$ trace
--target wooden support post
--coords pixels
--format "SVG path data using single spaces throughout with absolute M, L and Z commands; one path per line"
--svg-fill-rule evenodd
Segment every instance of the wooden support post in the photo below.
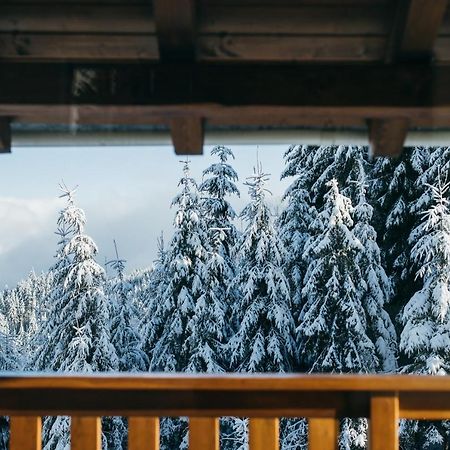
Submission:
M 375 156 L 398 156 L 402 152 L 409 125 L 409 120 L 406 118 L 394 118 L 390 119 L 371 119 L 368 121 L 369 133 L 369 138 L 371 154 Z
M 219 418 L 189 418 L 189 450 L 219 450 Z
M 101 450 L 101 419 L 98 417 L 72 417 L 71 422 L 71 450 Z
M 308 421 L 308 450 L 337 450 L 338 446 L 338 440 L 339 422 L 334 418 L 310 418 Z
M 249 450 L 279 450 L 279 419 L 275 418 L 274 419 L 258 418 L 249 418 Z
M 179 117 L 171 119 L 170 123 L 172 139 L 176 155 L 199 155 L 203 153 L 204 130 L 203 121 L 200 117 Z
M 159 418 L 155 417 L 128 417 L 128 450 L 159 450 L 160 434 Z
M 10 450 L 41 450 L 41 441 L 42 443 L 41 432 L 42 428 L 41 417 L 30 417 L 12 416 L 10 419 Z
M 10 119 L 6 118 L 0 118 L 0 153 L 10 153 L 11 151 L 11 123 Z
M 399 450 L 398 424 L 399 420 L 399 401 L 397 393 L 373 393 L 371 397 L 370 428 L 370 450 Z
M 195 37 L 195 25 L 196 17 L 194 0 L 154 0 L 153 5 L 156 28 L 158 39 L 160 58 L 163 61 L 186 61 L 193 60 L 195 56 L 195 47 L 194 43 Z

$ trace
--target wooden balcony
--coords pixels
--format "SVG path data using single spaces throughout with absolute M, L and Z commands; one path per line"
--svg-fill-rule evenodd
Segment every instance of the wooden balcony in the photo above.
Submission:
M 18 375 L 1 374 L 0 379 L 0 415 L 11 416 L 11 437 L 10 450 L 41 450 L 41 415 L 71 415 L 72 450 L 100 450 L 100 416 L 129 416 L 129 450 L 157 450 L 159 446 L 159 416 L 189 416 L 189 449 L 194 450 L 219 450 L 219 434 L 218 417 L 225 416 L 249 417 L 249 441 L 251 450 L 278 450 L 278 417 L 306 417 L 309 421 L 309 449 L 314 450 L 333 450 L 337 448 L 338 432 L 338 419 L 345 417 L 366 417 L 370 419 L 370 450 L 398 450 L 398 418 L 419 419 L 450 419 L 450 377 L 346 375 L 211 375 L 161 374 L 116 376 L 112 375 L 80 376 Z

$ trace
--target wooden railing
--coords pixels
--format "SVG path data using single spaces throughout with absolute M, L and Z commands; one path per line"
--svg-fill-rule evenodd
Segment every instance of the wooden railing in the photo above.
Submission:
M 41 446 L 41 416 L 71 415 L 71 450 L 100 450 L 100 416 L 127 416 L 129 420 L 129 450 L 157 450 L 159 446 L 159 416 L 189 416 L 189 450 L 219 450 L 219 435 L 218 416 L 249 417 L 249 441 L 251 450 L 278 450 L 278 417 L 307 417 L 309 421 L 309 449 L 314 450 L 336 450 L 338 438 L 338 419 L 345 417 L 366 417 L 370 419 L 370 450 L 398 450 L 398 418 L 421 419 L 450 419 L 450 377 L 335 375 L 219 375 L 183 375 L 87 376 L 9 375 L 3 373 L 0 377 L 0 416 L 10 416 L 11 435 L 10 450 L 39 450 Z

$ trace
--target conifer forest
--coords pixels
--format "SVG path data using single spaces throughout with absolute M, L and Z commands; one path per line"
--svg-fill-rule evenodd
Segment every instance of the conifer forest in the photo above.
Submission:
M 290 181 L 279 210 L 270 207 L 270 170 L 258 161 L 252 173 L 236 174 L 232 149 L 218 145 L 211 151 L 216 161 L 195 179 L 187 161 L 183 164 L 176 195 L 170 206 L 174 217 L 172 235 L 158 238 L 159 255 L 150 267 L 129 273 L 119 251 L 105 266 L 97 261 L 97 245 L 87 233 L 85 212 L 77 202 L 76 192 L 63 184 L 60 188 L 63 206 L 54 224 L 57 237 L 53 264 L 46 273 L 31 273 L 16 286 L 0 291 L 0 371 L 79 372 L 207 372 L 392 373 L 448 375 L 450 368 L 450 147 L 418 147 L 406 149 L 398 159 L 370 158 L 367 146 L 311 146 L 293 145 L 285 151 L 283 172 L 272 176 Z M 400 426 L 402 450 L 442 450 L 450 447 L 450 424 L 446 422 L 403 421 Z M 221 450 L 243 450 L 247 448 L 247 418 L 225 417 L 221 419 Z M 44 450 L 69 450 L 69 419 L 65 417 L 45 417 L 43 428 Z M 363 418 L 342 420 L 339 450 L 367 449 L 368 422 Z M 281 420 L 280 448 L 284 450 L 307 450 L 307 421 L 293 418 Z M 163 418 L 161 422 L 161 445 L 164 450 L 187 449 L 187 418 Z M 127 450 L 127 422 L 123 417 L 103 418 L 103 450 Z M 8 448 L 8 417 L 0 418 L 0 450 Z M 248 201 L 243 211 L 236 211 L 233 205 L 239 195 Z M 237 180 L 244 181 L 245 192 L 239 192 Z

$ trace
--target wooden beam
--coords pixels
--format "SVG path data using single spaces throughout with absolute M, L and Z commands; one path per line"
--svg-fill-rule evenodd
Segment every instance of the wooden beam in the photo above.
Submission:
M 249 418 L 249 450 L 279 450 L 279 418 Z
M 431 59 L 435 42 L 447 8 L 448 0 L 434 0 L 430 2 L 429 0 L 398 0 L 398 8 L 392 26 L 390 41 L 388 45 L 386 58 L 387 62 L 399 61 L 422 60 L 427 61 Z
M 0 153 L 10 153 L 11 151 L 11 122 L 9 118 L 1 118 L 0 116 Z
M 189 418 L 189 450 L 219 450 L 219 418 L 208 418 L 203 417 L 199 418 Z
M 160 425 L 158 417 L 128 417 L 128 450 L 160 450 Z
M 163 62 L 172 61 L 189 61 L 194 59 L 195 55 L 195 23 L 196 19 L 195 4 L 195 0 L 154 0 L 153 7 L 159 46 L 160 58 Z
M 183 117 L 178 117 L 170 119 L 170 125 L 172 140 L 176 155 L 198 155 L 203 153 L 204 130 L 203 119 L 195 116 L 187 116 Z
M 71 417 L 71 450 L 101 450 L 101 421 L 100 417 Z
M 410 124 L 410 119 L 401 117 L 399 118 L 373 119 L 368 120 L 369 136 L 369 141 L 372 155 L 377 156 L 396 156 L 400 155 L 403 149 L 408 129 Z
M 370 428 L 369 426 L 370 442 L 370 450 L 399 450 L 399 401 L 398 396 L 395 392 L 389 393 L 380 392 L 372 394 L 371 401 Z

